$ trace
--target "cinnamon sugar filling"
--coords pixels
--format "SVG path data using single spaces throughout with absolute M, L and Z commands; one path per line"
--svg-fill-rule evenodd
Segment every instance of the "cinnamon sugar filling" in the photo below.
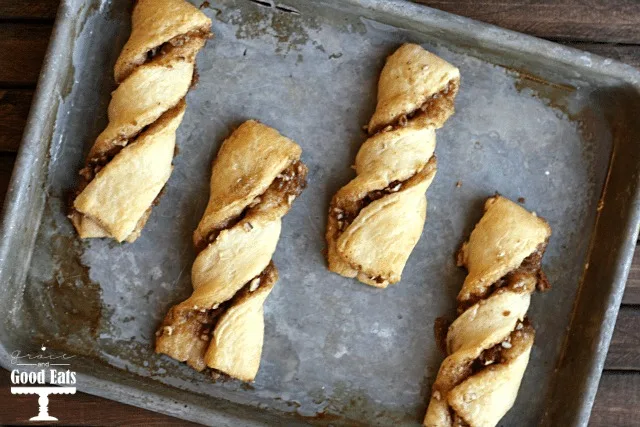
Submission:
M 382 189 L 370 192 L 363 198 L 354 203 L 350 208 L 341 208 L 337 206 L 332 206 L 330 214 L 337 220 L 338 229 L 341 233 L 343 231 L 355 220 L 362 210 L 373 202 L 382 198 L 387 195 L 395 193 L 401 190 L 406 180 L 404 181 L 393 181 L 386 187 Z
M 489 369 L 494 369 L 494 365 L 508 363 L 517 358 L 531 346 L 535 337 L 535 330 L 530 324 L 527 317 L 522 321 L 518 321 L 515 328 L 505 339 L 491 347 L 482 351 L 477 358 L 469 362 L 455 371 L 443 373 L 448 377 L 445 382 L 450 386 L 449 390 L 439 390 L 434 387 L 433 395 L 438 397 L 438 401 L 446 396 L 448 391 L 456 387 L 472 376 Z M 452 425 L 459 427 L 469 427 L 469 424 L 449 405 L 449 413 L 452 420 Z
M 426 118 L 437 116 L 440 112 L 453 109 L 454 102 L 454 98 L 459 86 L 459 82 L 451 79 L 443 89 L 427 98 L 422 105 L 409 113 L 403 114 L 393 121 L 385 126 L 379 126 L 373 130 L 372 135 L 377 133 L 390 131 L 405 127 L 411 121 L 415 119 Z
M 472 295 L 469 299 L 462 301 L 458 301 L 458 307 L 457 311 L 459 315 L 480 301 L 487 298 L 496 293 L 508 290 L 514 292 L 525 292 L 532 293 L 536 289 L 542 292 L 547 291 L 551 287 L 546 276 L 541 267 L 542 258 L 548 243 L 546 240 L 538 246 L 534 252 L 523 260 L 519 267 L 511 271 L 490 286 L 482 293 Z M 461 265 L 461 260 L 459 259 L 457 264 Z
M 382 189 L 369 192 L 361 199 L 354 201 L 347 201 L 339 205 L 334 201 L 331 202 L 329 214 L 336 222 L 337 226 L 338 236 L 358 217 L 361 211 L 375 201 L 381 199 L 386 196 L 411 187 L 421 181 L 425 175 L 429 174 L 435 165 L 435 155 L 433 155 L 423 168 L 412 176 L 403 181 L 395 180 Z
M 273 283 L 277 278 L 277 270 L 272 261 L 261 273 L 250 280 L 229 300 L 211 307 L 197 307 L 186 309 L 180 308 L 179 305 L 173 306 L 166 315 L 160 327 L 156 332 L 156 337 L 170 336 L 175 334 L 192 336 L 195 339 L 199 339 L 203 341 L 210 341 L 216 326 L 222 314 L 248 294 L 254 292 L 261 286 Z
M 238 215 L 229 219 L 220 226 L 210 231 L 206 239 L 198 243 L 196 248 L 198 253 L 206 248 L 208 244 L 213 243 L 221 232 L 226 229 L 230 229 L 244 219 L 250 212 L 259 210 L 266 201 L 280 203 L 291 204 L 295 198 L 299 196 L 306 185 L 307 167 L 300 161 L 295 161 L 278 175 L 263 194 L 257 197 Z M 251 227 L 250 222 L 245 225 Z
M 163 56 L 172 51 L 172 49 L 183 47 L 188 42 L 193 39 L 207 39 L 213 35 L 209 30 L 197 29 L 177 36 L 152 49 L 147 52 L 145 60 L 143 64 L 151 62 L 156 59 Z

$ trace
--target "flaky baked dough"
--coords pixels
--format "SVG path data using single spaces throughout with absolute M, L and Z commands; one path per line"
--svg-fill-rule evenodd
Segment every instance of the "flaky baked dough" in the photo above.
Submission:
M 304 187 L 307 169 L 300 161 L 301 150 L 299 146 L 273 129 L 255 121 L 248 121 L 239 127 L 223 144 L 213 164 L 209 204 L 194 234 L 194 243 L 200 251 L 192 267 L 193 293 L 188 299 L 171 308 L 158 332 L 156 351 L 186 362 L 195 369 L 202 370 L 208 367 L 245 381 L 252 381 L 258 372 L 264 334 L 263 304 L 277 278 L 277 271 L 271 262 L 281 230 L 281 220 Z
M 486 427 L 495 426 L 513 405 L 528 362 L 535 334 L 526 317 L 532 292 L 546 281 L 540 267 L 540 260 L 552 231 L 545 221 L 504 197 L 496 196 L 487 200 L 484 215 L 459 253 L 459 264 L 467 268 L 468 274 L 458 298 L 459 317 L 450 325 L 446 338 L 447 358 L 443 361 L 434 384 L 428 409 L 424 421 L 424 427 L 448 427 L 459 426 Z
M 362 282 L 379 288 L 400 281 L 402 271 L 423 230 L 427 204 L 425 193 L 436 173 L 436 160 L 434 152 L 436 142 L 435 129 L 441 127 L 454 110 L 453 104 L 459 85 L 459 70 L 416 44 L 405 44 L 387 59 L 379 80 L 377 108 L 368 126 L 371 136 L 361 147 L 355 161 L 356 178 L 336 193 L 331 202 L 326 235 L 328 245 L 327 257 L 330 270 L 347 277 L 356 277 Z
M 152 205 L 170 176 L 175 145 L 175 132 L 181 121 L 185 110 L 184 98 L 193 81 L 196 54 L 202 48 L 209 33 L 211 22 L 202 12 L 184 0 L 138 0 L 132 15 L 132 32 L 115 65 L 115 79 L 119 85 L 113 93 L 108 109 L 109 124 L 96 140 L 88 155 L 85 168 L 81 172 L 82 182 L 71 213 L 72 221 L 81 238 L 110 237 L 118 241 L 134 241 L 139 235 L 150 213 Z
M 417 113 L 412 120 L 418 122 L 424 127 L 440 128 L 454 111 L 453 103 L 459 84 L 460 74 L 458 69 L 439 57 L 425 50 L 421 46 L 414 44 L 404 44 L 388 58 L 379 78 L 377 107 L 368 125 L 368 130 L 370 134 L 376 133 L 384 128 L 397 122 L 404 116 Z M 423 105 L 429 105 L 429 109 L 425 111 L 420 111 Z M 432 102 L 434 97 L 440 102 Z

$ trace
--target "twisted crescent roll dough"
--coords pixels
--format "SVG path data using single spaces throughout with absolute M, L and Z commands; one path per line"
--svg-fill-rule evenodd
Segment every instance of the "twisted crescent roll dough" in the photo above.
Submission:
M 193 293 L 188 299 L 170 309 L 158 334 L 155 351 L 166 354 L 199 370 L 209 367 L 245 381 L 252 381 L 258 372 L 264 332 L 263 304 L 277 279 L 277 271 L 271 262 L 280 234 L 282 217 L 288 212 L 294 199 L 300 194 L 305 185 L 307 169 L 300 161 L 301 150 L 299 146 L 273 129 L 255 121 L 248 121 L 239 127 L 223 144 L 213 165 L 209 201 L 206 211 L 194 234 L 194 243 L 200 251 L 192 267 Z
M 446 338 L 446 348 L 449 355 L 442 364 L 435 382 L 424 423 L 428 427 L 463 426 L 495 426 L 513 405 L 529 359 L 535 333 L 526 316 L 532 292 L 536 289 L 545 290 L 549 286 L 540 265 L 551 231 L 547 223 L 506 198 L 495 196 L 487 200 L 484 215 L 460 250 L 458 264 L 467 268 L 468 274 L 458 298 L 458 318 L 450 325 Z
M 119 85 L 113 93 L 108 109 L 109 125 L 97 138 L 87 157 L 86 165 L 80 172 L 81 182 L 78 194 L 74 202 L 71 218 L 81 238 L 110 237 L 118 241 L 134 241 L 139 235 L 151 212 L 151 207 L 169 178 L 172 168 L 172 160 L 175 149 L 175 132 L 181 121 L 185 110 L 184 99 L 194 79 L 195 57 L 209 36 L 211 21 L 195 7 L 183 0 L 138 0 L 132 15 L 132 32 L 115 65 L 115 79 Z
M 436 174 L 435 142 L 435 129 L 440 128 L 453 112 L 453 104 L 459 85 L 459 70 L 416 44 L 405 44 L 387 59 L 379 80 L 377 108 L 368 126 L 371 137 L 362 145 L 355 162 L 357 177 L 337 192 L 331 202 L 326 236 L 328 244 L 327 258 L 330 270 L 347 277 L 356 277 L 362 282 L 379 288 L 400 280 L 403 268 L 421 234 L 426 216 L 426 191 Z

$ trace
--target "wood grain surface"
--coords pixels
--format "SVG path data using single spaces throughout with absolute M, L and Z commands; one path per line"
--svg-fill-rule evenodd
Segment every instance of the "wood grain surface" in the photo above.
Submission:
M 5 87 L 32 87 L 38 77 L 40 69 L 36 64 L 41 64 L 48 42 L 51 31 L 51 24 L 27 23 L 19 23 L 11 22 L 0 24 L 0 86 Z
M 0 18 L 5 20 L 12 19 L 48 21 L 52 21 L 55 17 L 59 2 L 59 0 L 0 0 Z
M 18 149 L 29 110 L 33 94 L 33 89 L 0 89 L 0 152 L 14 152 Z
M 538 1 L 474 0 L 449 1 L 445 0 L 415 0 L 420 3 L 507 28 L 562 42 L 570 46 L 622 61 L 640 68 L 640 1 L 626 0 L 603 1 L 547 0 Z M 4 198 L 36 83 L 56 12 L 58 0 L 0 0 L 0 201 Z M 590 422 L 590 426 L 640 426 L 640 251 L 636 251 L 627 286 Z M 79 425 L 189 425 L 181 420 L 82 393 L 72 396 L 55 396 L 51 398 L 50 413 L 64 414 L 64 423 Z M 38 403 L 33 396 L 14 396 L 10 394 L 9 372 L 0 369 L 0 424 L 24 424 L 35 412 Z
M 516 0 L 512 1 L 504 0 L 414 0 L 414 1 L 439 9 L 506 28 L 540 37 L 561 41 L 588 41 L 626 43 L 631 44 L 640 43 L 640 2 L 633 0 L 600 1 L 596 0 Z

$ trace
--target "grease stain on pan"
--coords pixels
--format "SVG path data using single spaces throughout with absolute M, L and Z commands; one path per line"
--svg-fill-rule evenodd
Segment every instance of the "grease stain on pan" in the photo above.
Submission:
M 286 13 L 283 6 L 264 7 L 271 2 L 264 2 L 230 1 L 229 7 L 226 12 L 216 14 L 215 18 L 223 23 L 232 25 L 236 27 L 236 38 L 240 40 L 245 39 L 256 39 L 266 37 L 270 37 L 276 40 L 276 52 L 280 54 L 285 55 L 292 51 L 300 51 L 309 41 L 318 50 L 324 51 L 324 47 L 310 36 L 309 29 L 318 31 L 322 28 L 317 18 L 309 15 L 304 15 L 297 11 Z
M 96 355 L 96 340 L 101 329 L 104 312 L 101 298 L 102 292 L 99 284 L 93 282 L 89 276 L 89 268 L 81 263 L 80 259 L 83 252 L 82 243 L 73 235 L 62 233 L 53 233 L 49 238 L 50 251 L 53 255 L 51 260 L 52 268 L 50 280 L 44 281 L 32 280 L 28 282 L 25 291 L 25 302 L 32 328 L 46 335 L 46 340 L 51 346 L 80 355 Z M 52 206 L 56 199 L 50 198 L 47 202 L 44 218 L 49 218 L 52 223 L 56 222 L 53 212 L 62 206 Z M 46 228 L 54 229 L 54 226 Z
M 571 107 L 570 96 L 576 92 L 575 86 L 550 82 L 539 77 L 520 70 L 512 69 L 514 68 L 505 67 L 508 71 L 514 75 L 514 80 L 515 88 L 521 93 L 528 93 L 537 98 L 541 99 L 545 104 L 553 109 L 565 114 L 569 120 L 576 121 L 578 118 L 579 112 L 574 111 Z
M 384 408 L 383 403 L 374 401 L 364 392 L 360 390 L 355 390 L 343 382 L 338 382 L 334 385 L 332 393 L 327 397 L 324 390 L 318 389 L 310 391 L 309 396 L 313 397 L 314 401 L 322 406 L 321 410 L 312 415 L 306 415 L 297 411 L 296 415 L 303 420 L 312 421 L 314 425 L 332 425 L 336 422 L 356 427 L 374 425 L 389 425 L 395 423 L 401 424 L 414 422 L 418 423 L 422 418 L 426 406 L 413 413 L 405 408 L 392 409 Z M 359 420 L 377 420 L 370 422 L 364 422 Z

